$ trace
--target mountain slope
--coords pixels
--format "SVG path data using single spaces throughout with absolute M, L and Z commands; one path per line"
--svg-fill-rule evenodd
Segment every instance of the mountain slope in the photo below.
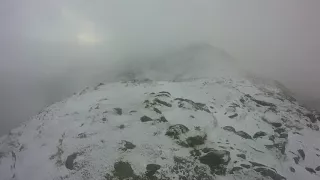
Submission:
M 100 84 L 95 87 L 86 89 L 61 102 L 51 105 L 27 122 L 0 139 L 0 179 L 44 180 L 49 179 L 175 179 L 265 179 L 282 180 L 319 179 L 320 171 L 320 146 L 319 117 L 283 94 L 280 89 L 270 85 L 257 85 L 244 78 L 229 78 L 224 77 L 193 79 L 178 82 L 158 81 L 131 81 L 107 84 Z

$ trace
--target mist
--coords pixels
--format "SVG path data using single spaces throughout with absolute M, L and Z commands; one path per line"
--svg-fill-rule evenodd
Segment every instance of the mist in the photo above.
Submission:
M 199 1 L 186 0 L 170 1 L 151 1 L 147 0 L 131 1 L 101 1 L 71 0 L 67 1 L 59 0 L 34 0 L 26 1 L 22 0 L 10 1 L 0 1 L 0 135 L 6 133 L 12 128 L 34 115 L 44 107 L 71 95 L 87 86 L 92 86 L 102 82 L 112 82 L 121 79 L 123 74 L 132 72 L 151 79 L 162 80 L 173 79 L 182 74 L 191 76 L 198 73 L 202 67 L 212 67 L 207 65 L 208 61 L 188 62 L 182 58 L 167 59 L 162 57 L 194 44 L 208 44 L 217 49 L 217 53 L 225 58 L 235 60 L 240 67 L 264 77 L 275 79 L 280 81 L 296 94 L 298 98 L 316 108 L 320 105 L 320 67 L 320 40 L 319 1 L 278 0 L 262 1 L 249 0 L 239 1 L 235 0 Z M 177 73 L 176 67 L 182 70 Z

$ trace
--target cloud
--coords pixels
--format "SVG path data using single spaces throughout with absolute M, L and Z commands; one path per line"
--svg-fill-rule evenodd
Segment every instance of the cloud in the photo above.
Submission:
M 247 0 L 240 1 L 236 0 L 224 1 L 226 0 L 208 1 L 181 0 L 173 1 L 169 0 L 157 1 L 142 0 L 134 1 L 118 1 L 114 0 L 98 1 L 76 0 L 33 0 L 29 1 L 17 0 L 15 1 L 1 1 L 0 6 L 0 76 L 0 96 L 9 98 L 10 103 L 2 103 L 6 123 L 17 124 L 42 106 L 61 99 L 82 88 L 107 79 L 111 80 L 117 77 L 117 71 L 125 71 L 129 68 L 136 68 L 135 71 L 142 71 L 163 64 L 151 62 L 162 54 L 173 51 L 193 43 L 204 42 L 224 50 L 237 60 L 242 67 L 268 77 L 278 79 L 302 97 L 308 99 L 319 97 L 320 87 L 319 73 L 320 69 L 320 37 L 318 33 L 320 29 L 319 13 L 318 9 L 320 1 L 276 0 L 263 1 Z M 160 77 L 160 75 L 151 70 L 140 74 Z M 26 107 L 18 104 L 33 104 L 32 110 L 22 109 Z M 167 68 L 160 69 L 166 73 L 173 71 L 173 67 Z M 178 66 L 180 62 L 175 63 L 168 61 L 171 66 Z M 24 98 L 14 98 L 22 94 Z M 139 65 L 144 67 L 139 69 Z

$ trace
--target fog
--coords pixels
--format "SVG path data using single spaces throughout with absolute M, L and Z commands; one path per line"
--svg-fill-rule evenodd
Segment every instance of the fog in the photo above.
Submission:
M 293 91 L 302 101 L 310 103 L 314 108 L 320 105 L 320 35 L 320 11 L 320 0 L 281 0 L 258 1 L 254 0 L 222 0 L 210 1 L 178 0 L 174 1 L 168 0 L 157 1 L 143 0 L 132 1 L 72 0 L 30 0 L 0 1 L 0 135 L 6 133 L 21 122 L 28 119 L 43 107 L 60 100 L 87 86 L 91 86 L 103 81 L 116 81 L 120 72 L 131 72 L 133 63 L 137 66 L 144 66 L 138 70 L 142 71 L 152 68 L 159 73 L 162 69 L 156 69 L 154 64 L 161 55 L 170 53 L 196 43 L 209 44 L 218 48 L 219 52 L 231 59 L 235 59 L 241 67 L 265 77 L 277 79 Z M 164 73 L 167 78 L 173 77 L 175 66 L 187 71 L 191 63 L 177 62 L 170 62 L 164 67 L 170 67 Z

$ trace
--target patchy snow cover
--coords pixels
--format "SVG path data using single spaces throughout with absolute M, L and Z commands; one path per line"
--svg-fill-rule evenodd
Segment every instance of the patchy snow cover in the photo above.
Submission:
M 117 179 L 215 179 L 234 180 L 267 179 L 280 180 L 284 179 L 293 180 L 315 180 L 320 178 L 320 146 L 319 117 L 295 102 L 289 101 L 278 88 L 271 86 L 266 86 L 257 85 L 244 78 L 231 78 L 218 77 L 209 79 L 194 79 L 178 82 L 135 81 L 114 83 L 85 89 L 66 100 L 51 105 L 30 120 L 0 139 L 0 180 L 14 179 L 19 180 L 42 180 Z M 319 119 L 312 124 L 310 114 Z

